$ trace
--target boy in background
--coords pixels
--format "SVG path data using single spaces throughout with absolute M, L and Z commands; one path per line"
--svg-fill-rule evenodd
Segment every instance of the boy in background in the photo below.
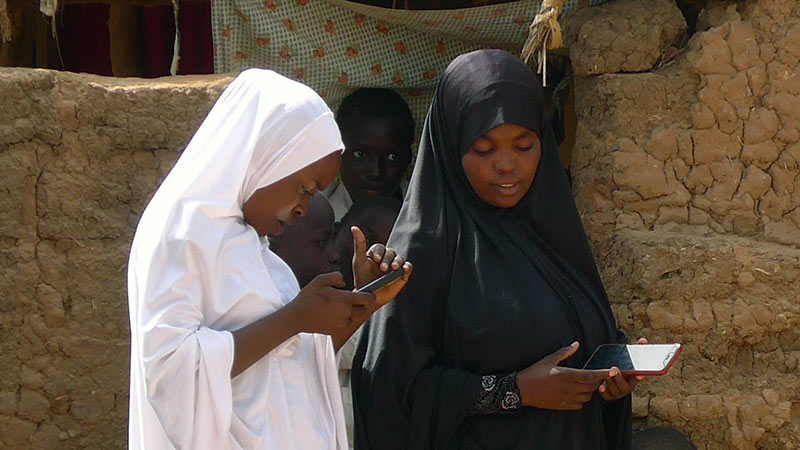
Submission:
M 323 194 L 317 193 L 310 199 L 308 209 L 305 215 L 296 219 L 292 225 L 287 226 L 279 236 L 270 237 L 270 248 L 276 254 L 291 268 L 301 288 L 310 282 L 315 276 L 339 270 L 338 255 L 331 246 L 335 229 L 333 209 Z M 352 286 L 352 268 L 349 268 L 350 278 L 350 283 Z M 349 267 L 352 254 L 345 265 Z
M 402 185 L 403 177 L 411 160 L 411 147 L 414 137 L 414 121 L 408 105 L 399 94 L 389 89 L 375 88 L 363 88 L 355 91 L 345 98 L 338 110 L 336 119 L 340 129 L 345 146 L 340 169 L 340 179 L 334 182 L 325 192 L 333 208 L 338 223 L 354 203 L 371 197 L 387 196 L 402 200 L 403 196 Z

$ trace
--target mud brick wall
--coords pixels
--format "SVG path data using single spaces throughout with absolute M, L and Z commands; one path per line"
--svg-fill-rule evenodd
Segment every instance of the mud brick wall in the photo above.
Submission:
M 800 49 L 800 1 L 715 2 L 700 14 L 698 31 L 679 49 L 684 20 L 673 3 L 666 0 L 627 0 L 600 8 L 566 26 L 575 75 L 577 130 L 572 162 L 575 195 L 618 321 L 631 337 L 646 336 L 652 341 L 681 342 L 686 346 L 677 366 L 668 376 L 640 385 L 633 400 L 637 426 L 670 425 L 687 433 L 700 448 L 800 449 L 800 249 Z
M 127 444 L 129 333 L 126 288 L 126 261 L 134 228 L 145 205 L 230 77 L 179 77 L 165 81 L 123 80 L 37 70 L 1 69 L 0 78 L 0 256 L 0 447 L 11 449 L 98 448 L 124 448 Z
M 668 424 L 687 433 L 701 449 L 800 449 L 800 261 L 798 135 L 800 115 L 800 4 L 792 0 L 758 0 L 715 3 L 701 15 L 699 30 L 685 47 L 678 45 L 686 23 L 670 0 L 624 0 L 577 14 L 564 26 L 574 68 L 578 128 L 572 160 L 575 194 L 618 320 L 630 336 L 683 343 L 686 350 L 668 376 L 641 384 L 634 398 L 635 427 Z M 140 212 L 230 77 L 180 77 L 157 80 L 115 79 L 38 70 L 0 69 L 0 448 L 118 448 L 126 446 L 129 335 L 125 281 L 127 253 Z
M 748 2 L 739 13 L 734 5 L 723 3 L 701 15 L 701 24 L 710 28 L 695 35 L 684 53 L 665 67 L 645 73 L 609 73 L 588 77 L 595 72 L 578 72 L 583 56 L 578 45 L 572 48 L 577 74 L 576 95 L 579 118 L 578 145 L 572 162 L 580 173 L 577 189 L 586 220 L 599 231 L 619 229 L 650 230 L 664 228 L 665 224 L 690 225 L 694 232 L 730 233 L 786 244 L 800 244 L 800 90 L 800 20 L 797 2 Z

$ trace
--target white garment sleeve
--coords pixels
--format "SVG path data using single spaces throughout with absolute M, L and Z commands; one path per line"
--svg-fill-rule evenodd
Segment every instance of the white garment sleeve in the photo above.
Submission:
M 234 352 L 233 336 L 230 332 L 213 330 L 202 325 L 202 315 L 193 302 L 174 298 L 170 301 L 157 301 L 161 308 L 149 309 L 152 314 L 146 314 L 142 329 L 142 357 L 147 397 L 172 445 L 178 449 L 198 449 L 203 448 L 228 449 L 234 446 L 230 431 L 233 409 L 231 378 L 230 374 Z
M 340 348 L 337 354 L 337 365 L 340 370 L 349 370 L 352 368 L 352 364 L 357 347 L 358 342 L 362 333 L 363 325 L 356 330 Z

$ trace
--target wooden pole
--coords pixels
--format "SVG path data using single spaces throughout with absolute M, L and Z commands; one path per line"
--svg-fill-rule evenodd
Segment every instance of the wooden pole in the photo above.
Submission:
M 50 29 L 46 16 L 37 12 L 35 15 L 35 26 L 36 30 L 35 35 L 35 67 L 40 68 L 48 68 L 48 57 L 47 55 Z
M 119 77 L 141 77 L 143 73 L 140 62 L 141 58 L 140 35 L 139 31 L 138 8 L 130 3 L 115 2 L 110 5 L 108 22 L 110 42 L 110 56 L 113 75 Z

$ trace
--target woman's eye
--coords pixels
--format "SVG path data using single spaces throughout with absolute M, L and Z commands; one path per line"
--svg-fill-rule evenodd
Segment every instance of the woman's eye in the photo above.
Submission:
M 388 160 L 394 162 L 399 160 L 400 158 L 398 154 L 394 153 L 390 153 L 387 157 Z
M 532 150 L 534 147 L 533 143 L 529 145 L 520 145 L 516 147 L 517 150 L 523 152 Z
M 358 150 L 354 150 L 352 153 L 355 158 L 360 159 L 361 159 L 366 157 L 366 153 L 364 151 Z
M 483 156 L 488 155 L 492 152 L 492 148 L 491 147 L 487 148 L 482 148 L 474 147 L 473 146 L 472 151 L 479 155 Z

